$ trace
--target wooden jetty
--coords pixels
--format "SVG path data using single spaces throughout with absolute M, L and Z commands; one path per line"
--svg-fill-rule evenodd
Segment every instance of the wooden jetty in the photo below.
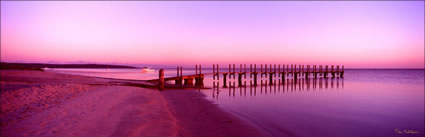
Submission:
M 229 64 L 228 72 L 220 72 L 219 65 L 217 64 L 213 64 L 213 73 L 202 73 L 202 65 L 195 65 L 195 74 L 187 75 L 183 75 L 183 66 L 177 66 L 177 77 L 172 77 L 164 78 L 164 72 L 162 69 L 160 70 L 159 79 L 151 80 L 149 81 L 159 81 L 159 86 L 163 88 L 166 81 L 175 81 L 175 85 L 183 85 L 203 87 L 204 76 L 209 75 L 213 75 L 213 80 L 220 80 L 220 74 L 223 81 L 223 87 L 227 87 L 227 79 L 235 79 L 237 74 L 238 84 L 242 86 L 242 80 L 247 78 L 246 77 L 248 74 L 250 78 L 253 78 L 253 85 L 256 87 L 259 74 L 262 79 L 264 77 L 269 79 L 270 85 L 272 84 L 273 78 L 281 77 L 280 78 L 284 83 L 286 79 L 292 79 L 296 82 L 299 78 L 303 77 L 306 79 L 312 78 L 316 79 L 320 77 L 327 78 L 329 76 L 333 78 L 337 77 L 342 78 L 344 77 L 344 66 L 342 65 L 340 71 L 340 66 L 336 64 L 336 68 L 332 64 L 329 70 L 328 64 L 323 67 L 323 65 L 303 65 L 299 64 L 297 69 L 297 64 L 264 64 L 264 70 L 263 68 L 263 64 L 260 64 L 260 68 L 257 72 L 257 64 L 249 64 L 250 67 L 248 72 L 247 69 L 246 64 L 239 64 L 239 72 L 236 72 L 236 64 Z M 195 83 L 192 82 L 195 80 Z

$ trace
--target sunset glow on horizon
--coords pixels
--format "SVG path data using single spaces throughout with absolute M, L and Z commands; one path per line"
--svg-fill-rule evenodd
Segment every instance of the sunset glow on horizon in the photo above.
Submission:
M 258 1 L 197 1 L 89 1 L 1 1 L 1 62 L 56 62 L 71 63 L 80 61 L 101 63 L 182 65 L 197 64 L 255 63 L 260 64 L 272 63 L 281 64 L 325 64 L 344 65 L 353 68 L 424 68 L 424 1 L 341 1 L 337 2 L 323 1 L 305 1 L 301 2 L 285 1 L 262 2 Z

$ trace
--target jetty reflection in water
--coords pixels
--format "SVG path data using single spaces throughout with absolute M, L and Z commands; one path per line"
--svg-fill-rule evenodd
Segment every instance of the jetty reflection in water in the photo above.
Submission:
M 324 89 L 330 89 L 337 88 L 335 89 L 344 88 L 344 78 L 319 78 L 317 79 L 290 79 L 282 80 L 276 79 L 271 82 L 268 80 L 260 80 L 258 84 L 253 84 L 253 80 L 247 80 L 242 82 L 230 81 L 227 83 L 220 85 L 220 81 L 213 81 L 213 85 L 212 96 L 215 100 L 219 98 L 220 92 L 227 91 L 229 96 L 252 96 L 272 94 L 280 94 L 305 91 L 312 91 Z M 246 82 L 249 81 L 249 83 Z

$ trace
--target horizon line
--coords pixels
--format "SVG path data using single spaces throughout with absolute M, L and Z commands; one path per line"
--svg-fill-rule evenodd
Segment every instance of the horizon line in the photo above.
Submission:
M 30 62 L 6 62 L 0 61 L 2 63 L 9 63 L 28 64 L 53 64 L 64 65 L 71 64 L 90 65 L 115 65 L 128 66 L 132 67 L 141 68 L 147 66 L 155 66 L 150 68 L 161 69 L 161 68 L 168 69 L 172 69 L 178 66 L 187 66 L 184 68 L 195 69 L 195 66 L 193 67 L 186 67 L 188 66 L 187 64 L 183 65 L 179 65 L 169 64 L 170 65 L 162 64 L 136 64 L 116 63 L 92 63 L 88 62 L 80 63 L 50 63 Z M 346 65 L 339 65 L 340 66 L 344 66 L 344 71 L 345 69 L 352 70 L 425 70 L 425 66 L 421 68 L 413 68 L 393 67 L 395 68 L 387 67 L 381 67 L 383 68 L 375 67 L 369 67 L 371 68 L 363 67 L 358 67 L 360 68 L 352 67 L 346 67 Z M 211 69 L 214 67 L 209 67 L 211 66 L 207 67 L 201 67 L 207 69 Z M 226 67 L 219 68 L 222 69 L 228 69 L 227 64 Z M 235 68 L 239 68 L 236 64 L 235 67 Z M 297 66 L 300 64 L 293 64 Z M 198 64 L 192 64 L 194 65 L 200 65 Z M 306 65 L 311 65 L 309 64 L 303 64 Z M 329 69 L 330 67 L 332 65 L 329 65 Z M 337 65 L 333 65 L 336 66 L 338 66 Z M 259 68 L 260 67 L 256 68 L 259 69 Z

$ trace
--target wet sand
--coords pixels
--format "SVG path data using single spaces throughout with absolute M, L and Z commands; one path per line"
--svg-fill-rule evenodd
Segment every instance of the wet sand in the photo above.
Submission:
M 211 102 L 206 100 L 204 95 L 195 90 L 166 90 L 162 91 L 132 86 L 126 86 L 124 81 L 82 76 L 71 75 L 48 72 L 19 70 L 0 70 L 1 79 L 0 114 L 1 120 L 0 135 L 4 137 L 37 136 L 139 136 L 157 137 L 175 136 L 186 137 L 239 136 L 263 136 L 267 135 L 259 131 L 252 125 L 224 111 Z
M 169 90 L 163 92 L 166 99 L 167 99 L 171 112 L 175 117 L 179 128 L 178 132 L 178 136 L 191 137 L 250 137 L 269 136 L 267 133 L 257 130 L 254 125 L 250 124 L 246 121 L 244 121 L 219 108 L 217 105 L 209 101 L 205 100 L 205 95 L 197 91 L 189 91 Z

